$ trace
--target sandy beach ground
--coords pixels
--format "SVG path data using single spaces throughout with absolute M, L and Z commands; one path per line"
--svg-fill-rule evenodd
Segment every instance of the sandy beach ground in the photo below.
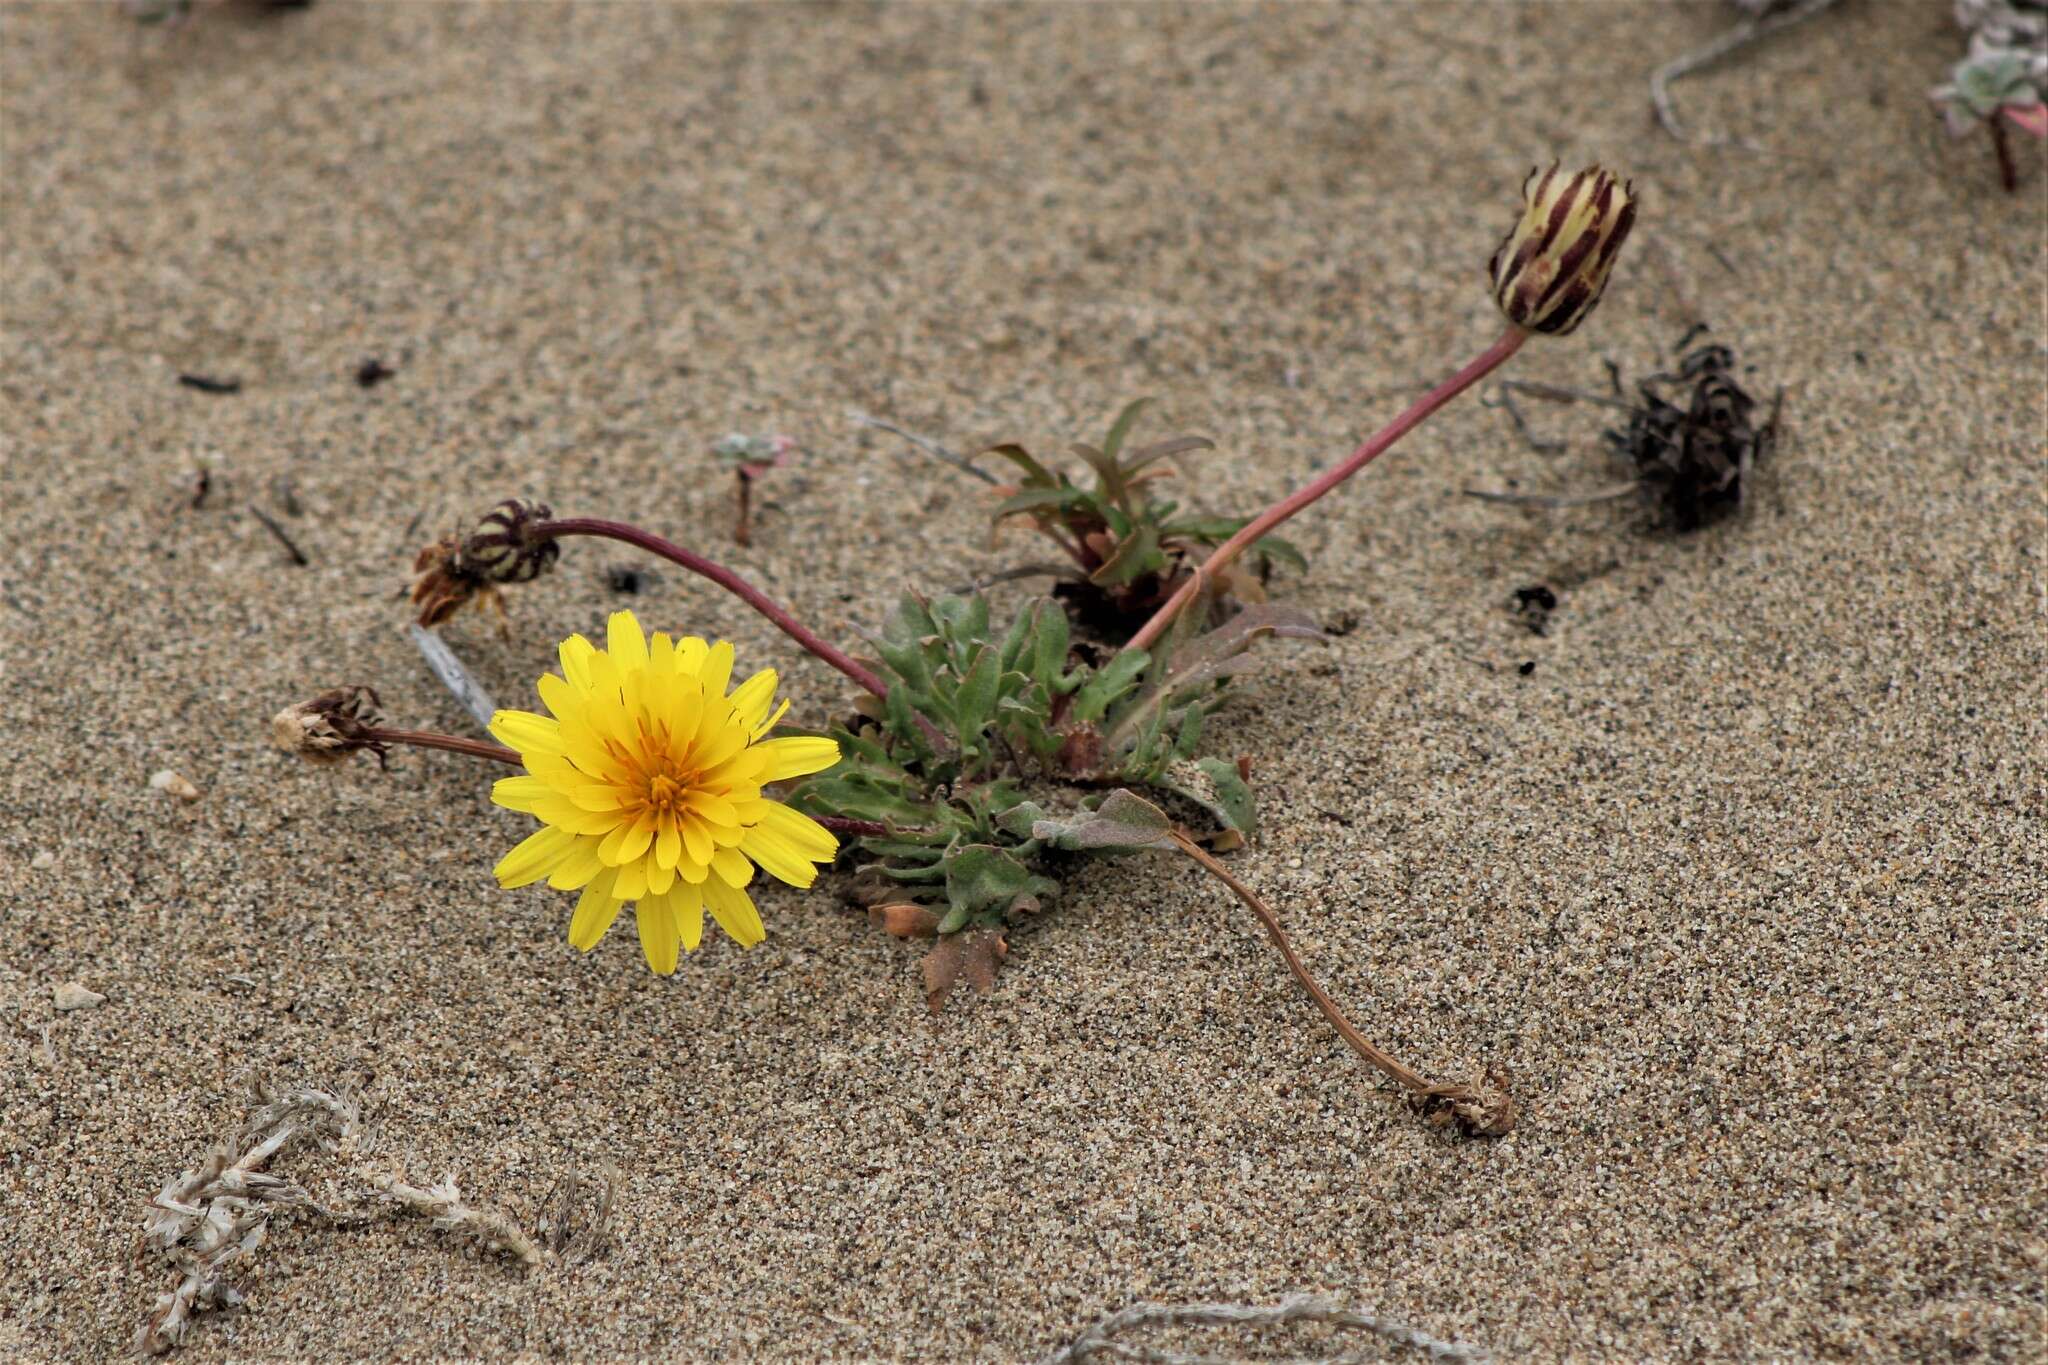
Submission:
M 0 1355 L 83 1361 L 119 1355 L 171 1273 L 135 1254 L 147 1200 L 242 1115 L 245 1077 L 355 1088 L 389 1160 L 533 1222 L 560 1176 L 614 1164 L 623 1180 L 608 1253 L 524 1273 L 407 1219 L 342 1230 L 287 1218 L 239 1277 L 247 1308 L 203 1317 L 176 1358 L 1028 1359 L 1130 1301 L 1331 1294 L 1508 1359 L 2044 1357 L 2044 890 L 2043 173 L 2003 195 L 1985 143 L 1949 144 L 1923 98 L 1961 50 L 1944 4 L 1858 0 L 1676 90 L 1697 144 L 1652 128 L 1647 72 L 1725 26 L 1726 6 L 1641 4 L 950 7 L 322 4 L 274 18 L 214 7 L 169 34 L 84 2 L 0 7 L 0 507 L 0 863 L 7 885 L 0 949 Z M 1325 466 L 1497 331 L 1482 272 L 1532 160 L 1625 167 L 1644 211 L 1603 306 L 1578 336 L 1528 346 L 1514 375 L 1591 388 L 1646 373 L 1702 318 L 1786 404 L 1786 435 L 1742 519 L 1687 537 L 1645 533 L 1634 505 L 1529 513 L 1463 498 L 1467 485 L 1570 490 L 1608 479 L 1595 411 L 1532 407 L 1561 454 L 1531 452 L 1501 412 L 1466 399 L 1295 526 L 1314 572 L 1282 589 L 1343 635 L 1256 684 L 1213 730 L 1216 752 L 1253 754 L 1266 826 L 1232 865 L 1280 906 L 1304 953 L 1372 1034 L 1433 1075 L 1509 1067 L 1522 1124 L 1494 1143 L 1429 1131 L 1334 1038 L 1224 892 L 1164 860 L 1098 865 L 1013 945 L 996 991 L 928 1017 L 910 949 L 846 904 L 844 875 L 762 898 L 771 937 L 750 953 L 720 939 L 659 980 L 623 930 L 585 957 L 566 946 L 567 896 L 496 888 L 489 867 L 529 823 L 491 805 L 482 764 L 414 752 L 317 771 L 266 746 L 271 712 L 330 684 L 374 683 L 398 722 L 475 733 L 405 640 L 395 592 L 418 545 L 471 509 L 528 492 L 570 515 L 623 515 L 710 549 L 837 639 L 874 626 L 902 588 L 944 589 L 1038 552 L 988 535 L 984 489 L 846 416 L 858 407 L 965 450 L 1006 438 L 1056 451 L 1151 394 L 1150 430 L 1211 435 L 1191 497 L 1246 512 Z M 445 634 L 505 703 L 525 706 L 558 638 L 624 606 L 783 669 L 805 722 L 842 704 L 837 678 L 731 602 L 670 570 L 633 598 L 605 581 L 633 556 L 587 542 L 513 601 L 510 639 L 473 614 Z M 733 428 L 789 432 L 808 453 L 766 484 L 751 549 L 726 543 L 732 500 L 704 447 Z M 1559 603 L 1540 638 L 1512 613 L 1513 590 L 1544 583 Z M 340 1169 L 309 1150 L 279 1168 L 335 1195 Z M 294 565 L 250 509 L 271 512 L 310 562 Z M 233 395 L 181 387 L 181 372 L 240 380 Z M 148 785 L 165 768 L 197 786 L 189 802 Z M 1250 1339 L 1196 1332 L 1179 1341 L 1230 1354 Z M 60 1014 L 61 982 L 107 998 Z

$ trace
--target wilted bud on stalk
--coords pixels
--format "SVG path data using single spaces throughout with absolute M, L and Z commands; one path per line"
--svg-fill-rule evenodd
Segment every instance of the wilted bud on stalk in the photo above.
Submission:
M 550 569 L 559 558 L 561 547 L 552 539 L 533 536 L 533 527 L 552 518 L 549 506 L 527 499 L 508 499 L 498 504 L 480 519 L 474 531 L 462 542 L 457 558 L 460 569 L 481 580 L 499 584 L 531 581 Z
M 277 713 L 271 722 L 273 742 L 281 749 L 318 763 L 336 762 L 357 751 L 367 750 L 377 754 L 381 765 L 390 746 L 371 734 L 382 721 L 377 693 L 365 685 L 351 685 L 333 689 Z
M 1562 336 L 1574 330 L 1599 300 L 1614 261 L 1636 216 L 1632 184 L 1595 165 L 1561 178 L 1555 161 L 1546 171 L 1532 168 L 1523 186 L 1525 207 L 1522 219 L 1495 252 L 1489 265 L 1495 301 L 1512 324 L 1531 332 Z
M 429 629 L 443 622 L 472 601 L 488 602 L 504 614 L 497 593 L 497 585 L 530 581 L 553 567 L 561 554 L 557 541 L 534 535 L 534 527 L 553 517 L 549 506 L 526 499 L 507 499 L 482 516 L 467 535 L 451 534 L 423 548 L 415 561 L 411 598 L 419 610 L 418 624 Z

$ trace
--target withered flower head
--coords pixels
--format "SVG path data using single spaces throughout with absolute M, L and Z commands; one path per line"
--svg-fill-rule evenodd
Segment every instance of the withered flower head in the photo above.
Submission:
M 1496 249 L 1489 266 L 1495 301 L 1512 324 L 1531 332 L 1562 336 L 1574 330 L 1599 301 L 1614 261 L 1633 224 L 1636 206 L 1631 183 L 1596 165 L 1562 177 L 1555 162 L 1546 171 L 1532 168 L 1523 186 L 1525 209 L 1521 220 Z
M 281 710 L 271 721 L 272 738 L 277 747 L 318 763 L 336 762 L 363 749 L 377 754 L 381 765 L 390 744 L 373 737 L 372 731 L 381 723 L 380 702 L 375 690 L 362 684 L 333 688 L 305 702 Z
M 507 499 L 482 516 L 467 536 L 452 533 L 422 549 L 415 561 L 411 600 L 419 609 L 418 624 L 429 628 L 444 622 L 473 600 L 489 601 L 503 610 L 496 596 L 497 585 L 530 581 L 554 566 L 561 552 L 556 541 L 534 535 L 534 528 L 553 516 L 549 506 L 526 499 Z

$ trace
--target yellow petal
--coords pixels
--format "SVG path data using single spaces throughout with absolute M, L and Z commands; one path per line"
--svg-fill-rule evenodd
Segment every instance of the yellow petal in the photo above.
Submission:
M 557 721 L 534 713 L 511 710 L 500 710 L 494 713 L 489 729 L 491 734 L 510 747 L 518 751 L 537 750 L 549 754 L 562 753 L 561 731 Z
M 719 848 L 712 858 L 712 868 L 717 877 L 730 887 L 743 888 L 751 881 L 755 867 L 742 852 L 733 848 Z
M 760 813 L 757 824 L 787 842 L 814 861 L 828 862 L 837 857 L 839 847 L 838 840 L 834 834 L 809 816 L 779 803 L 769 803 L 767 809 Z
M 642 859 L 642 865 L 646 870 L 648 894 L 652 896 L 667 895 L 677 878 L 676 868 L 672 865 L 665 867 L 656 861 Z
M 728 886 L 716 877 L 704 883 L 703 891 L 707 907 L 722 929 L 743 947 L 751 947 L 765 939 L 765 930 L 755 905 L 745 891 Z
M 636 860 L 617 868 L 612 894 L 622 901 L 636 901 L 648 892 L 648 867 L 645 860 Z
M 607 638 L 607 651 L 622 676 L 645 669 L 649 661 L 649 656 L 646 636 L 630 609 L 612 613 L 608 621 Z
M 817 867 L 792 845 L 764 828 L 757 827 L 749 831 L 739 847 L 741 852 L 759 864 L 762 869 L 783 882 L 799 888 L 808 888 L 816 881 Z
M 500 860 L 493 872 L 503 888 L 510 889 L 530 884 L 541 879 L 574 847 L 575 835 L 556 828 L 545 826 L 530 835 Z
M 676 643 L 678 672 L 695 680 L 700 676 L 709 647 L 701 637 L 685 637 Z
M 710 647 L 698 673 L 708 697 L 722 697 L 728 688 L 734 661 L 734 647 L 728 641 L 720 641 Z
M 563 677 L 580 692 L 589 692 L 591 685 L 589 661 L 596 652 L 594 645 L 582 635 L 576 634 L 563 641 L 557 653 L 563 669 Z
M 641 901 L 636 908 L 636 915 L 643 951 L 650 969 L 660 975 L 672 975 L 677 966 L 679 934 L 675 915 L 665 897 Z
M 552 788 L 539 778 L 530 775 L 499 779 L 492 785 L 492 803 L 507 809 L 532 814 L 535 802 L 546 800 L 555 794 Z
M 708 865 L 714 853 L 714 844 L 705 821 L 692 814 L 686 813 L 679 817 L 678 824 L 688 861 L 693 864 Z
M 791 707 L 791 702 L 790 698 L 784 698 L 777 709 L 760 724 L 755 728 L 752 738 L 757 739 L 771 730 L 778 724 Z
M 655 860 L 658 866 L 673 870 L 682 853 L 682 839 L 672 819 L 665 819 L 654 846 Z
M 693 952 L 698 948 L 702 936 L 704 901 L 701 888 L 685 882 L 678 882 L 670 892 L 669 901 L 675 916 L 682 946 L 686 951 Z
M 576 889 L 585 885 L 604 869 L 596 853 L 599 841 L 596 837 L 583 836 L 577 839 L 573 847 L 555 866 L 548 878 L 548 885 L 557 890 Z
M 574 947 L 587 952 L 598 942 L 614 920 L 622 904 L 609 894 L 614 875 L 608 870 L 601 873 L 586 885 L 575 909 L 569 930 L 569 940 Z
M 735 723 L 744 727 L 750 734 L 760 727 L 773 700 L 778 679 L 774 669 L 763 669 L 734 690 L 728 699 Z
M 580 712 L 583 700 L 587 693 L 575 687 L 565 679 L 549 672 L 541 676 L 537 683 L 537 690 L 542 702 L 558 721 Z
M 826 770 L 839 761 L 840 754 L 837 742 L 827 737 L 789 736 L 764 741 L 754 746 L 754 750 L 767 756 L 767 764 L 759 779 L 763 784 Z

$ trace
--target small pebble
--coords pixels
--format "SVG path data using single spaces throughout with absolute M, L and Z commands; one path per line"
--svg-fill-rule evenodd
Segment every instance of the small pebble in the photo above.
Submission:
M 53 990 L 53 1004 L 58 1011 L 64 1012 L 97 1007 L 105 1001 L 105 996 L 92 990 L 77 981 L 58 984 Z
M 163 769 L 153 774 L 149 780 L 150 787 L 188 801 L 195 801 L 200 798 L 201 792 L 192 782 L 173 770 Z
M 54 853 L 48 850 L 43 850 L 36 853 L 33 857 L 30 865 L 33 870 L 48 870 L 54 867 L 56 863 L 56 857 Z

